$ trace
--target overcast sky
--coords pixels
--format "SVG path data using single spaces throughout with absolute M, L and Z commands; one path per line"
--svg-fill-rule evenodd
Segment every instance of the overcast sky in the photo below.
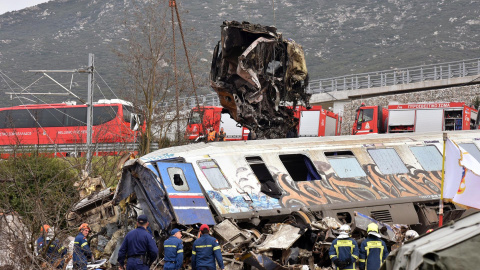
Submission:
M 23 9 L 27 7 L 33 6 L 42 3 L 50 1 L 48 0 L 0 0 L 0 14 L 3 14 L 10 11 L 19 10 Z

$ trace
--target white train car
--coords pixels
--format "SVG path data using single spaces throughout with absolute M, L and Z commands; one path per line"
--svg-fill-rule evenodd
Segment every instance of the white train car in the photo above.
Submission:
M 173 224 L 191 225 L 201 223 L 213 225 L 230 217 L 239 223 L 247 223 L 251 228 L 270 222 L 277 222 L 294 217 L 306 223 L 326 217 L 333 217 L 348 223 L 352 221 L 355 210 L 387 224 L 407 224 L 417 228 L 420 232 L 438 224 L 437 214 L 441 180 L 443 142 L 441 133 L 423 133 L 419 134 L 395 134 L 264 140 L 249 141 L 202 143 L 162 149 L 126 163 L 115 197 L 117 203 L 135 191 L 144 211 L 153 216 L 158 230 L 167 229 Z M 480 131 L 461 131 L 447 134 L 450 138 L 480 159 L 479 143 Z M 459 217 L 464 211 L 447 203 L 445 211 L 445 221 Z

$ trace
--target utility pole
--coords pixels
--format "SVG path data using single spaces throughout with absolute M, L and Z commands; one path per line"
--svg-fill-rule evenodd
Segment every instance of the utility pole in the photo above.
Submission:
M 90 53 L 89 56 L 88 65 L 87 69 L 61 70 L 30 70 L 27 72 L 41 73 L 48 78 L 57 84 L 65 90 L 71 95 L 78 99 L 82 103 L 87 105 L 87 150 L 85 170 L 89 175 L 91 171 L 92 149 L 92 135 L 93 131 L 92 127 L 93 121 L 93 103 L 94 69 L 94 54 Z M 85 101 L 55 80 L 50 76 L 46 73 L 88 73 L 88 92 L 87 103 Z M 21 95 L 25 95 L 46 94 L 44 93 L 6 93 L 9 94 Z M 63 95 L 66 93 L 47 93 L 53 95 Z
M 89 56 L 87 72 L 88 72 L 88 76 L 87 111 L 87 152 L 85 170 L 89 175 L 91 171 L 92 155 L 92 136 L 93 128 L 92 130 L 93 114 L 93 100 L 94 78 L 94 54 L 90 53 Z

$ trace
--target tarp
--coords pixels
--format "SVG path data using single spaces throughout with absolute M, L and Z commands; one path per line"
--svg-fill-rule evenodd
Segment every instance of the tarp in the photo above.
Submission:
M 477 269 L 480 262 L 480 256 L 478 256 L 478 249 L 480 246 L 480 213 L 475 213 L 456 222 L 438 229 L 406 243 L 398 249 L 390 253 L 380 270 L 409 270 L 420 269 L 424 270 L 443 269 Z

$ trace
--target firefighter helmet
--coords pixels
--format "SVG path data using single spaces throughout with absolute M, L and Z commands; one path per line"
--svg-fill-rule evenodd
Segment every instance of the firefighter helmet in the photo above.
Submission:
M 91 229 L 87 223 L 84 223 L 79 226 L 79 231 L 84 231 L 82 230 L 89 229 L 87 230 L 91 231 Z
M 339 234 L 338 238 L 347 238 L 351 236 L 349 235 L 351 230 L 351 227 L 347 224 L 343 224 L 345 225 L 341 225 L 339 229 L 338 228 Z
M 419 235 L 416 231 L 412 230 L 408 230 L 405 234 L 405 240 L 408 241 L 409 241 L 415 238 L 419 237 Z
M 45 233 L 49 231 L 50 227 L 48 224 L 44 224 L 43 226 L 42 224 L 40 231 L 41 233 Z

